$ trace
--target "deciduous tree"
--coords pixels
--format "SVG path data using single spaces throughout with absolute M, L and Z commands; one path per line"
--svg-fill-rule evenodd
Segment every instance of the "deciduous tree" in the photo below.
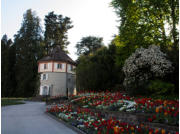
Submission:
M 82 55 L 80 54 L 88 55 L 90 53 L 94 53 L 97 49 L 102 47 L 103 45 L 103 38 L 99 37 L 91 36 L 86 36 L 88 37 L 83 37 L 80 42 L 79 41 L 76 45 L 77 51 L 77 55 Z

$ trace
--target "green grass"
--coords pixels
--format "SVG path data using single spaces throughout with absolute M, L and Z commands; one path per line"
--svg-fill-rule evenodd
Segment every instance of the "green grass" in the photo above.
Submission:
M 27 99 L 25 98 L 1 98 L 1 106 L 15 105 L 20 104 L 24 104 L 26 103 L 20 101 L 25 100 Z

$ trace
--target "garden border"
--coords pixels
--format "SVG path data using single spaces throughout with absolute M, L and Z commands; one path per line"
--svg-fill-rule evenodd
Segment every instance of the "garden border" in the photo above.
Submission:
M 78 133 L 79 134 L 86 134 L 86 133 L 76 127 L 72 126 L 73 125 L 68 124 L 62 120 L 47 112 L 44 113 L 58 122 L 61 123 L 72 130 Z
M 92 111 L 92 112 L 96 112 L 99 113 L 104 114 L 106 118 L 114 117 L 124 122 L 135 124 L 143 123 L 144 124 L 149 126 L 153 128 L 159 128 L 163 129 L 166 128 L 166 130 L 170 131 L 168 132 L 175 133 L 177 131 L 179 131 L 179 127 L 177 126 L 173 126 L 166 124 L 157 123 L 145 121 L 145 118 L 149 118 L 147 117 L 154 115 L 150 113 L 128 113 L 116 111 L 110 111 L 106 110 L 94 109 L 90 108 L 88 109 Z M 74 107 L 75 109 L 79 106 L 75 105 L 74 105 L 73 109 Z

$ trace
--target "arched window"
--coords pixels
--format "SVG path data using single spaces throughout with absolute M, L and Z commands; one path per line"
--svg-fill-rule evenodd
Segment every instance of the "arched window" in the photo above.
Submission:
M 49 91 L 47 86 L 44 86 L 43 89 L 43 93 L 41 94 L 45 95 L 49 95 Z

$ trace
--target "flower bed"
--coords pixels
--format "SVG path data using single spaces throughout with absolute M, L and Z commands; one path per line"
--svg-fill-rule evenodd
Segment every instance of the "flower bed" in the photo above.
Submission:
M 179 121 L 178 117 L 179 113 L 179 101 L 158 100 L 154 100 L 150 98 L 138 98 L 130 97 L 126 95 L 124 95 L 118 92 L 117 93 L 113 93 L 105 92 L 107 93 L 102 93 L 96 94 L 98 93 L 92 94 L 94 93 L 88 94 L 80 94 L 80 99 L 79 99 L 76 101 L 74 101 L 74 104 L 81 106 L 84 108 L 90 108 L 103 110 L 114 111 L 126 112 L 135 113 L 150 113 L 153 115 L 147 119 L 150 122 L 156 122 L 163 123 L 171 125 L 175 125 L 177 126 L 179 125 Z
M 132 124 L 124 122 L 122 122 L 119 120 L 115 118 L 106 118 L 103 114 L 96 112 L 89 110 L 91 109 L 85 108 L 79 108 L 73 109 L 73 106 L 71 105 L 63 105 L 59 107 L 57 106 L 52 107 L 49 109 L 47 109 L 47 111 L 68 123 L 80 129 L 86 133 L 89 134 L 108 134 L 106 133 L 113 134 L 118 134 L 120 133 L 125 134 L 129 133 L 130 134 L 132 133 L 137 134 L 148 134 L 146 133 L 153 134 L 164 134 L 170 132 L 171 134 L 177 132 L 171 132 L 164 129 L 156 128 L 153 129 L 146 125 L 141 123 L 137 124 Z
M 49 112 L 59 118 L 63 120 L 71 125 L 76 127 L 88 134 L 119 134 L 119 133 L 126 134 L 140 134 L 138 133 L 147 134 L 172 134 L 177 133 L 178 129 L 179 119 L 179 108 L 178 101 L 158 100 L 154 100 L 150 98 L 140 98 L 130 97 L 124 94 L 118 92 L 114 93 L 107 92 L 103 93 L 91 93 L 81 94 L 72 97 L 68 103 L 54 106 L 47 108 L 47 112 Z

